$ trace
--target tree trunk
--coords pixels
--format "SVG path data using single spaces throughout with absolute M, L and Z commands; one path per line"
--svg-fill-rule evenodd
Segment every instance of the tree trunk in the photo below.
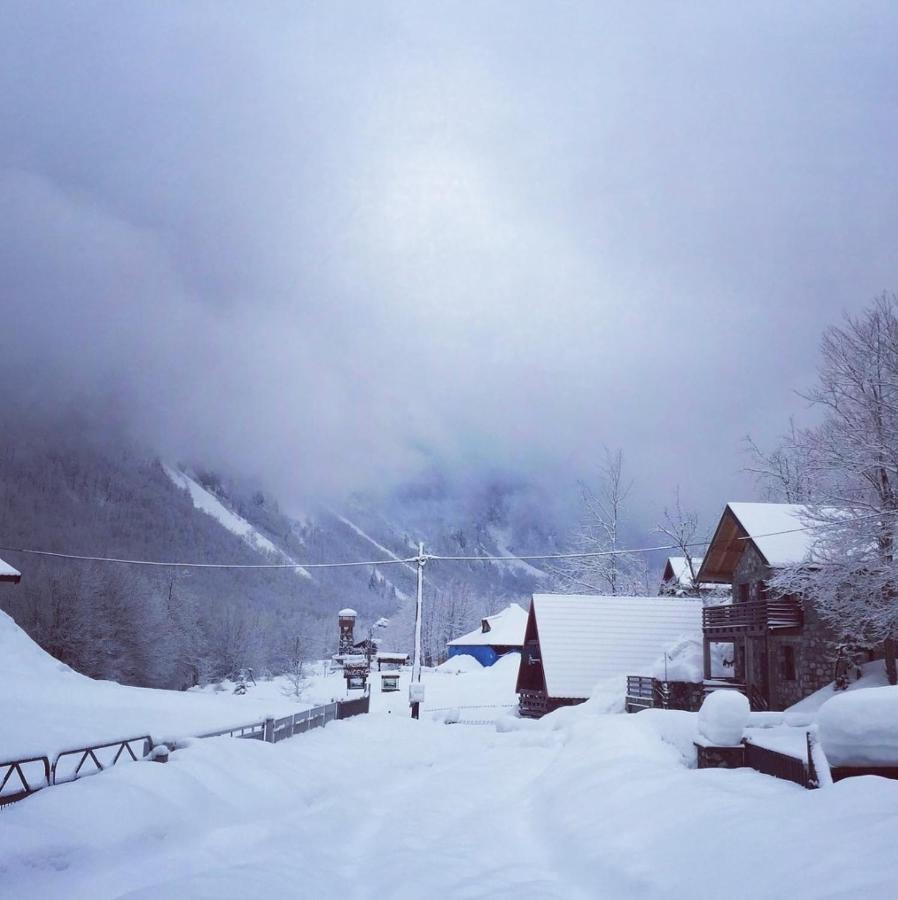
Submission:
M 894 685 L 898 684 L 898 667 L 896 667 L 896 641 L 894 637 L 888 637 L 884 641 L 885 666 L 889 684 Z

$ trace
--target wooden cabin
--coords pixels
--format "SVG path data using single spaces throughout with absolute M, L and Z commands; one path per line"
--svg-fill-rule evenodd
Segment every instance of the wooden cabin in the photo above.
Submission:
M 703 634 L 706 687 L 713 688 L 732 686 L 746 693 L 754 710 L 783 710 L 834 680 L 833 634 L 815 613 L 811 598 L 771 595 L 767 585 L 777 569 L 803 563 L 809 556 L 814 540 L 806 527 L 806 508 L 800 505 L 767 503 L 727 503 L 698 574 L 699 581 L 732 586 L 732 603 L 703 609 Z M 713 644 L 730 645 L 734 668 L 733 679 L 722 680 L 711 678 L 711 652 Z
M 512 603 L 498 613 L 483 618 L 479 628 L 447 642 L 448 656 L 470 655 L 484 666 L 489 666 L 495 663 L 498 658 L 512 652 L 520 652 L 524 641 L 524 636 L 527 620 L 527 613 L 518 603 Z
M 590 595 L 534 594 L 530 604 L 517 683 L 521 716 L 539 717 L 562 706 L 579 704 L 589 698 L 597 684 L 605 679 L 629 675 L 648 672 L 670 647 L 684 639 L 700 640 L 702 616 L 701 600 L 663 597 L 633 597 Z

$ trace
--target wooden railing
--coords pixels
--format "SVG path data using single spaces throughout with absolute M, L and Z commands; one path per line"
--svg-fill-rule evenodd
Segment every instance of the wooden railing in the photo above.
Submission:
M 627 676 L 626 707 L 626 712 L 637 712 L 642 709 L 653 708 L 655 704 L 655 678 L 642 676 Z
M 806 788 L 816 787 L 816 783 L 812 784 L 809 774 L 807 761 L 752 743 L 748 738 L 743 741 L 745 749 L 745 765 L 752 768 L 761 773 L 792 782 Z
M 803 622 L 801 608 L 796 600 L 789 598 L 747 602 L 737 602 L 725 605 L 706 607 L 702 610 L 703 632 L 707 635 L 717 635 L 729 633 L 746 633 L 762 635 L 770 631 L 800 628 Z

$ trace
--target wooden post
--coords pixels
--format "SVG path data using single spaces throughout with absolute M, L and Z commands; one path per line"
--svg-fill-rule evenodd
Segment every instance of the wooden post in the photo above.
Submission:
M 712 677 L 711 668 L 711 660 L 710 641 L 706 636 L 703 640 L 703 658 L 704 678 L 707 680 Z

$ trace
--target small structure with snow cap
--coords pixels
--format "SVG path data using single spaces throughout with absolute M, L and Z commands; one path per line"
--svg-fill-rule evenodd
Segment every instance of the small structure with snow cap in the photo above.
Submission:
M 516 603 L 511 603 L 505 609 L 494 615 L 483 618 L 478 629 L 449 641 L 447 645 L 449 657 L 468 655 L 473 657 L 484 666 L 490 666 L 500 657 L 510 652 L 520 652 L 524 642 L 524 635 L 527 622 L 527 612 Z
M 531 602 L 517 684 L 521 715 L 536 718 L 562 706 L 578 704 L 588 699 L 599 681 L 617 677 L 623 682 L 628 673 L 647 671 L 668 648 L 685 639 L 700 640 L 703 604 L 696 599 L 583 595 L 534 594 Z
M 344 608 L 339 611 L 338 618 L 340 633 L 338 655 L 352 655 L 354 652 L 354 629 L 357 613 L 354 609 L 348 608 Z
M 0 558 L 0 582 L 5 582 L 18 583 L 21 578 L 21 574 L 13 567 Z

